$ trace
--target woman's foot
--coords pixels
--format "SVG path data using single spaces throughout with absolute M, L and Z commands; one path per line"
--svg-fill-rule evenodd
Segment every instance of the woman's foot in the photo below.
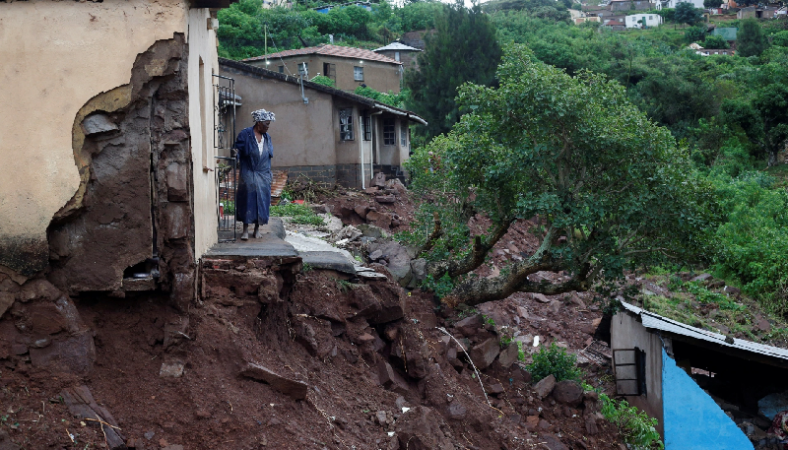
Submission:
M 262 234 L 259 229 L 259 225 L 256 225 L 254 229 L 254 238 L 259 239 L 262 237 Z
M 244 240 L 248 240 L 248 231 L 244 231 L 241 236 L 240 239 L 246 241 Z

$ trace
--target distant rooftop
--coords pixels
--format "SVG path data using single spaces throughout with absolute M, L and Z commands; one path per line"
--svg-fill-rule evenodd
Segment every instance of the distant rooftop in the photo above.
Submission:
M 378 48 L 374 50 L 374 52 L 387 51 L 423 51 L 417 48 L 409 46 L 397 41 L 395 41 L 383 47 Z
M 712 34 L 716 36 L 720 36 L 727 41 L 735 41 L 737 38 L 737 28 L 729 27 L 723 28 L 715 28 Z
M 401 63 L 391 58 L 382 55 L 373 51 L 359 48 L 339 46 L 328 44 L 324 44 L 319 46 L 299 49 L 287 50 L 280 52 L 244 59 L 243 62 L 250 62 L 268 59 L 282 58 L 303 55 L 308 55 L 315 54 L 373 61 L 402 65 Z

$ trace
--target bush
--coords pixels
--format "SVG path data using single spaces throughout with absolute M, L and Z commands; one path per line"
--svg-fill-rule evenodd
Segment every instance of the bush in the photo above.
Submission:
M 323 219 L 315 214 L 307 205 L 294 203 L 289 203 L 285 205 L 270 206 L 270 216 L 286 217 L 290 217 L 292 222 L 297 224 L 322 225 L 324 224 Z
M 624 400 L 618 401 L 611 399 L 606 394 L 599 394 L 602 405 L 601 411 L 606 419 L 617 426 L 628 447 L 638 450 L 664 449 L 664 446 L 656 429 L 658 423 L 657 419 L 649 417 L 645 412 L 639 410 L 635 407 L 631 406 Z
M 703 47 L 707 49 L 725 49 L 729 48 L 729 44 L 722 36 L 711 35 L 706 37 L 702 44 Z
M 311 79 L 310 81 L 317 84 L 323 85 L 329 87 L 335 87 L 335 83 L 334 80 L 326 76 L 322 75 L 318 75 Z
M 568 354 L 564 348 L 559 347 L 553 342 L 549 348 L 542 347 L 538 353 L 534 355 L 532 364 L 528 365 L 527 369 L 531 374 L 534 381 L 538 381 L 552 374 L 557 381 L 568 380 L 573 380 L 580 381 L 583 372 L 575 366 L 576 362 L 576 355 Z

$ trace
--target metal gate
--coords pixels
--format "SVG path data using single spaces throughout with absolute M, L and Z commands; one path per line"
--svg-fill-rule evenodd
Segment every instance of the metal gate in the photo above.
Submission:
M 237 160 L 233 153 L 232 147 L 236 136 L 236 108 L 241 105 L 241 98 L 235 94 L 234 79 L 225 76 L 213 74 L 214 112 L 214 145 L 216 156 L 216 165 L 217 213 L 219 242 L 235 241 L 237 237 L 235 213 L 236 190 L 238 178 L 238 167 Z

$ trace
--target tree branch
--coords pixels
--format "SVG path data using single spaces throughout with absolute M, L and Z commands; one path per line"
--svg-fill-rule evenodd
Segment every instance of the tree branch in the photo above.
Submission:
M 443 233 L 442 229 L 441 222 L 438 212 L 434 212 L 433 216 L 434 220 L 434 228 L 431 234 L 428 238 L 425 244 L 418 253 L 427 252 L 432 249 L 436 241 L 441 237 Z
M 506 219 L 499 225 L 496 228 L 486 241 L 482 242 L 481 236 L 476 236 L 470 253 L 463 258 L 458 260 L 439 261 L 432 263 L 428 266 L 428 273 L 435 278 L 439 278 L 446 274 L 453 278 L 469 273 L 479 267 L 484 261 L 487 254 L 495 245 L 508 231 L 513 219 Z

